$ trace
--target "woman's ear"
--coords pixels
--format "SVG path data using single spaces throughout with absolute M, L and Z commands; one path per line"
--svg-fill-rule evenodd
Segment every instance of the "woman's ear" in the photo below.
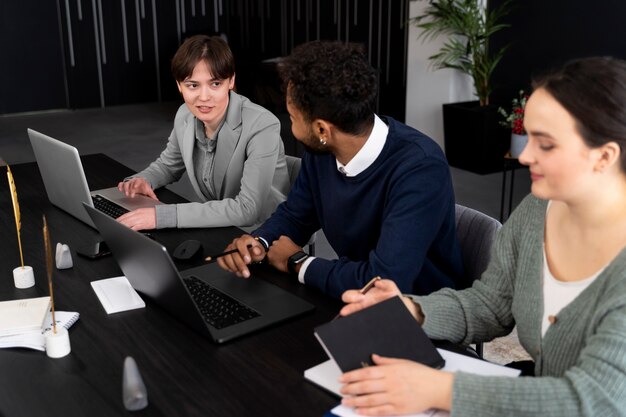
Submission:
M 177 87 L 180 94 L 182 95 L 182 87 L 179 81 L 176 81 Z
M 621 149 L 619 145 L 615 142 L 609 142 L 596 149 L 598 156 L 595 168 L 596 168 L 596 171 L 603 172 L 608 168 L 616 164 L 620 164 Z

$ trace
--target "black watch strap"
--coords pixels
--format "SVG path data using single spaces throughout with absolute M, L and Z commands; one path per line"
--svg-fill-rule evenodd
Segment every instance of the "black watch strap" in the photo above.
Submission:
M 289 257 L 288 260 L 287 264 L 289 273 L 296 276 L 298 275 L 298 273 L 296 269 L 296 265 L 303 263 L 309 256 L 306 252 L 302 251 L 298 251 Z

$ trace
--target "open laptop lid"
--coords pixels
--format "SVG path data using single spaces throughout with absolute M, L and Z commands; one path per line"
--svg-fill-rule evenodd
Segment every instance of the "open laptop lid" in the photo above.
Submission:
M 76 148 L 31 129 L 27 130 L 44 185 L 50 202 L 70 214 L 93 227 L 95 226 L 83 207 L 82 202 L 92 206 L 91 197 L 78 152 Z
M 131 210 L 142 207 L 150 207 L 161 203 L 146 196 L 139 196 L 132 198 L 127 197 L 115 187 L 95 191 L 91 193 L 86 179 L 78 150 L 74 147 L 51 137 L 31 129 L 27 129 L 28 134 L 48 197 L 51 203 L 91 226 L 95 227 L 94 223 L 84 210 L 81 202 L 93 206 L 91 195 L 99 194 L 127 209 Z
M 153 240 L 119 223 L 114 219 L 85 204 L 84 208 L 93 221 L 100 234 L 107 243 L 124 274 L 133 288 L 147 296 L 177 318 L 191 327 L 206 337 L 213 338 L 196 308 L 190 295 L 181 280 L 180 275 L 165 247 Z

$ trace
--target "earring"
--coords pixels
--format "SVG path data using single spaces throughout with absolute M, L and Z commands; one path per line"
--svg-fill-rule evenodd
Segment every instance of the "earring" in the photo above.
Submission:
M 324 139 L 320 137 L 320 139 L 319 140 L 321 145 L 325 146 L 327 143 L 328 142 Z

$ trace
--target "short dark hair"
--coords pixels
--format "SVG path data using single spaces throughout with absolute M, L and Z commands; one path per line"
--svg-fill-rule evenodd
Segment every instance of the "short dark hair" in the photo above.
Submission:
M 369 63 L 364 53 L 363 45 L 333 41 L 314 41 L 297 46 L 288 57 L 282 60 L 279 66 L 279 73 L 283 82 L 283 89 L 288 93 L 288 97 L 296 108 L 302 112 L 306 120 L 311 121 L 318 118 L 330 122 L 346 133 L 359 134 L 364 132 L 373 124 L 376 99 L 378 91 L 378 83 L 377 72 Z
M 217 36 L 195 35 L 186 39 L 176 52 L 171 63 L 171 69 L 174 79 L 179 82 L 183 81 L 191 75 L 197 63 L 203 60 L 206 62 L 212 75 L 217 78 L 222 80 L 230 78 L 235 74 L 235 64 L 233 55 L 231 50 L 227 43 L 221 37 Z
M 533 81 L 533 89 L 543 88 L 563 106 L 572 116 L 576 121 L 577 128 L 587 146 L 597 148 L 609 142 L 615 142 L 620 146 L 621 156 L 621 170 L 626 173 L 626 61 L 611 57 L 589 57 L 569 61 L 560 69 L 549 73 L 538 78 Z

